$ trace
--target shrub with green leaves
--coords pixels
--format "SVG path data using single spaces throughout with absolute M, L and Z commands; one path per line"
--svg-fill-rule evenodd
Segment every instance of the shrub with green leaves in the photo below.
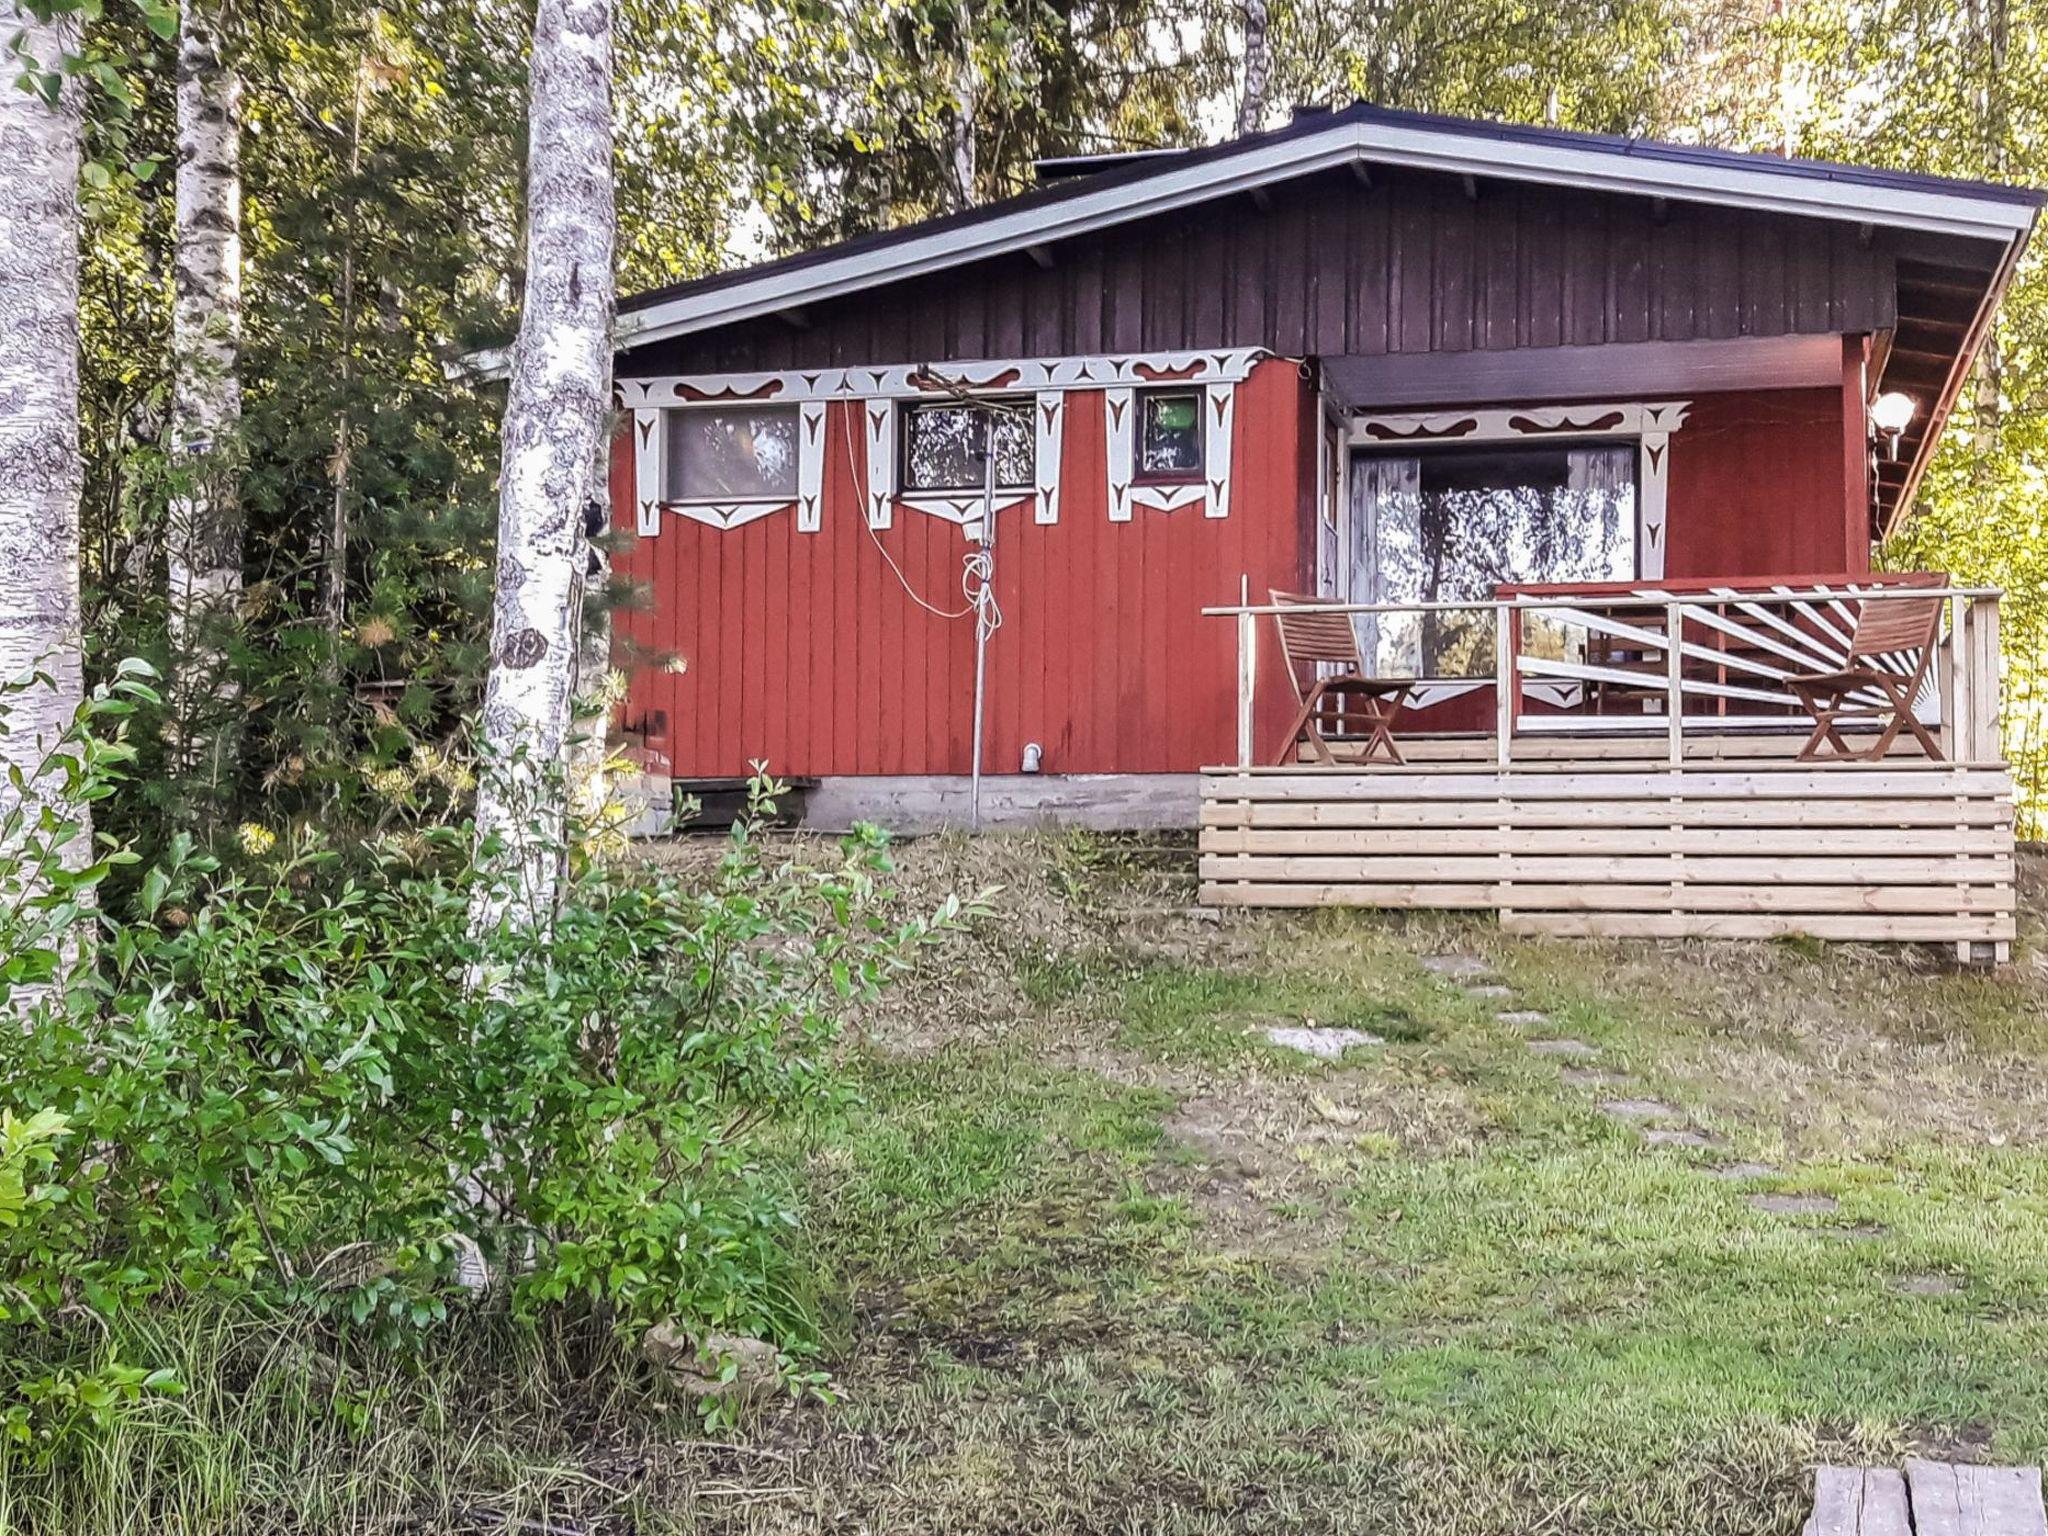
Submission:
M 346 852 L 325 846 L 317 830 L 245 828 L 240 849 L 209 854 L 182 837 L 123 894 L 88 900 L 116 856 L 76 869 L 77 824 L 44 812 L 0 847 L 0 879 L 19 899 L 0 905 L 0 1013 L 25 1010 L 20 1037 L 0 1058 L 0 1100 L 32 1128 L 0 1188 L 0 1365 L 31 1398 L 56 1366 L 99 1362 L 105 1323 L 130 1309 L 213 1301 L 256 1301 L 383 1347 L 413 1347 L 456 1305 L 502 1305 L 527 1318 L 553 1308 L 630 1328 L 656 1319 L 769 1339 L 801 1356 L 814 1338 L 793 1253 L 794 1194 L 758 1155 L 757 1131 L 802 1120 L 836 1098 L 830 1052 L 846 1008 L 871 994 L 959 913 L 888 921 L 880 834 L 856 833 L 822 869 L 772 861 L 750 827 L 736 829 L 713 875 L 695 882 L 651 870 L 586 866 L 572 873 L 551 933 L 470 933 L 476 880 L 467 828 L 401 834 Z M 90 728 L 121 702 L 113 690 L 87 706 L 73 796 L 96 794 L 120 759 Z M 30 1221 L 7 1220 L 9 1193 L 30 1159 L 41 1198 Z

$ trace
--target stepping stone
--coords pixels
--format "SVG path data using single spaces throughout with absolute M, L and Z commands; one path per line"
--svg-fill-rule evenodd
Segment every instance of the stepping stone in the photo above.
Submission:
M 1581 1087 L 1614 1087 L 1631 1081 L 1627 1074 L 1603 1069 L 1567 1068 L 1561 1072 L 1561 1080 L 1567 1085 Z
M 1932 1297 L 1956 1295 L 1962 1292 L 1963 1286 L 1950 1276 L 1930 1273 L 1899 1276 L 1893 1282 L 1893 1288 L 1902 1294 L 1912 1296 Z
M 1527 1047 L 1531 1053 L 1543 1056 L 1582 1059 L 1594 1057 L 1599 1054 L 1598 1048 L 1585 1042 L 1574 1039 L 1529 1040 Z
M 1491 964 L 1476 957 L 1452 954 L 1439 954 L 1423 957 L 1421 963 L 1425 969 L 1439 976 L 1451 979 L 1467 979 L 1491 982 L 1497 980 Z
M 1816 1215 L 1829 1214 L 1839 1210 L 1839 1203 L 1833 1197 L 1811 1194 L 1760 1194 L 1748 1197 L 1748 1203 L 1754 1208 L 1768 1213 L 1790 1215 Z
M 1682 1118 L 1680 1111 L 1668 1104 L 1653 1099 L 1610 1099 L 1601 1102 L 1600 1109 L 1612 1118 L 1631 1121 L 1675 1120 Z
M 1864 1241 L 1873 1240 L 1887 1235 L 1889 1229 L 1880 1223 L 1866 1222 L 1843 1226 L 1823 1228 L 1820 1235 L 1844 1241 Z
M 1665 1146 L 1689 1148 L 1716 1148 L 1726 1144 L 1714 1136 L 1694 1129 L 1664 1128 L 1646 1128 L 1642 1134 L 1646 1143 L 1653 1146 Z
M 1497 1022 L 1513 1027 L 1530 1027 L 1543 1025 L 1549 1023 L 1549 1017 L 1546 1013 L 1535 1010 L 1509 1010 L 1496 1013 Z
M 1266 1038 L 1273 1044 L 1304 1053 L 1322 1060 L 1336 1060 L 1352 1047 L 1384 1044 L 1382 1037 L 1355 1029 L 1284 1026 L 1273 1026 L 1265 1030 Z
M 1468 996 L 1481 999 L 1500 1000 L 1511 998 L 1514 994 L 1514 989 L 1506 984 L 1489 982 L 1481 984 L 1468 986 L 1465 990 Z
M 1778 1171 L 1773 1165 L 1745 1161 L 1702 1170 L 1710 1177 L 1730 1181 L 1743 1181 L 1775 1175 Z

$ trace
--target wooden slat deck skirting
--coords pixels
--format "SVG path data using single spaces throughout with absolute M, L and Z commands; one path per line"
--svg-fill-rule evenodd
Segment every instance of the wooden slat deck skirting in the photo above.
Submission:
M 1678 769 L 1599 762 L 1495 768 L 1470 767 L 1210 769 L 1202 778 L 1200 870 L 1204 903 L 1253 907 L 1363 906 L 1494 910 L 1509 931 L 1558 935 L 1752 938 L 1799 934 L 1834 939 L 1987 945 L 2001 958 L 2015 935 L 2013 791 L 2006 767 L 1890 760 L 1871 764 L 1716 764 Z

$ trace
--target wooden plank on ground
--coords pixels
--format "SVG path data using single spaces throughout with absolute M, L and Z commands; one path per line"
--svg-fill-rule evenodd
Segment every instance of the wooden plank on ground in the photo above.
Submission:
M 2034 1467 L 2002 1468 L 1949 1464 L 1915 1459 L 1906 1462 L 1905 1475 L 1910 1493 L 1915 1536 L 2048 1536 L 2048 1521 L 2044 1521 L 2040 1470 Z
M 1823 1467 L 1816 1470 L 1814 1511 L 1803 1529 L 1803 1536 L 1913 1536 L 1905 1479 L 1896 1469 Z

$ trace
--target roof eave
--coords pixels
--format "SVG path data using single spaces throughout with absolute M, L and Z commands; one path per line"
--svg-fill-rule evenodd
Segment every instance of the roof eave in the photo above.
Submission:
M 2030 239 L 2038 210 L 2029 208 L 2026 224 L 2011 236 L 1996 271 L 1976 311 L 1939 396 L 1898 497 L 1879 530 L 1880 539 L 1890 538 L 1906 521 L 1942 437 L 1955 404 L 1988 337 L 1998 309 L 2017 272 L 2017 268 Z
M 791 270 L 773 270 L 678 295 L 621 315 L 617 346 L 624 350 L 1089 232 L 1290 178 L 1360 162 L 1695 202 L 2008 242 L 2024 237 L 2037 209 L 2029 202 L 1956 190 L 1878 185 L 1763 164 L 1753 167 L 1641 154 L 1606 147 L 1567 145 L 1385 123 L 1338 121 L 1308 132 L 1251 139 L 1229 154 L 1169 165 L 1062 199 L 928 232 L 913 232 Z

